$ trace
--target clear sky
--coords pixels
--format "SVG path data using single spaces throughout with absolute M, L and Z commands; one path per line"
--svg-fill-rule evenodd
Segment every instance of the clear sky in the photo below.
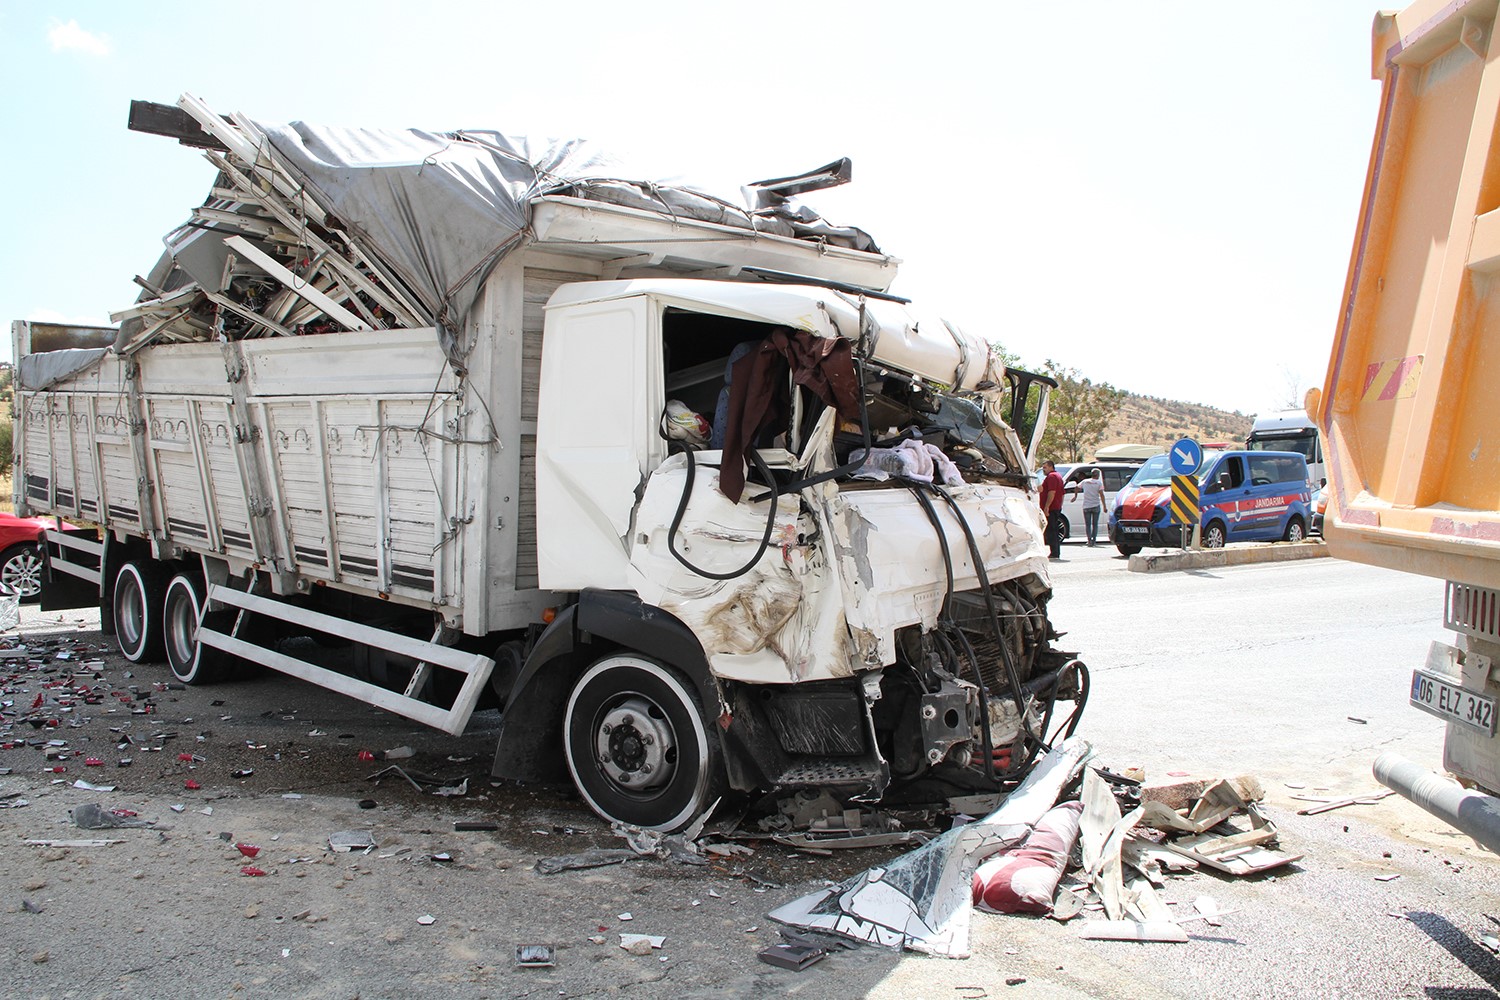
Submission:
M 836 222 L 861 226 L 905 263 L 894 288 L 1036 364 L 1049 358 L 1127 390 L 1253 412 L 1278 407 L 1323 376 L 1348 260 L 1380 92 L 1370 77 L 1370 27 L 1378 4 L 1369 0 L 1108 3 L 704 2 L 526 4 L 486 2 L 120 3 L 0 3 L 0 70 L 4 243 L 0 253 L 0 317 L 103 323 L 138 295 L 131 276 L 146 273 L 161 251 L 161 237 L 205 199 L 214 171 L 194 150 L 125 129 L 130 98 L 172 103 L 183 91 L 260 121 L 440 129 L 493 128 L 519 135 L 593 138 L 657 173 L 732 192 L 745 181 L 797 172 L 846 155 L 855 163 L 851 185 L 804 199 Z

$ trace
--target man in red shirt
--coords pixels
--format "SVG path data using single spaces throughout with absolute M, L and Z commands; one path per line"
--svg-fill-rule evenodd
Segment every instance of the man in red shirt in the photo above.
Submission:
M 1061 560 L 1061 533 L 1059 529 L 1059 521 L 1063 516 L 1061 512 L 1064 495 L 1064 481 L 1051 460 L 1043 460 L 1042 467 L 1046 474 L 1040 488 L 1039 503 L 1046 519 L 1045 538 L 1049 548 L 1049 556 L 1051 560 Z

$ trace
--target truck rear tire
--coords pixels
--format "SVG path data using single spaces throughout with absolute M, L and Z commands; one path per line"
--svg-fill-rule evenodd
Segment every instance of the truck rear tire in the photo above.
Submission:
M 1295 543 L 1302 541 L 1307 537 L 1302 518 L 1294 516 L 1289 521 L 1284 534 L 1284 540 Z
M 112 606 L 119 649 L 126 660 L 133 663 L 156 662 L 162 658 L 164 650 L 161 631 L 162 621 L 161 611 L 165 589 L 163 569 L 151 560 L 131 560 L 122 565 L 115 579 Z
M 701 703 L 689 682 L 671 669 L 643 657 L 626 654 L 607 657 L 588 668 L 576 683 L 567 702 L 563 737 L 566 762 L 582 797 L 595 812 L 609 820 L 667 832 L 681 831 L 709 811 L 723 790 L 724 770 L 717 730 L 705 723 Z
M 166 588 L 162 610 L 162 636 L 166 658 L 174 676 L 185 684 L 205 684 L 224 679 L 232 659 L 224 651 L 198 642 L 195 636 L 201 621 L 221 632 L 231 624 L 232 612 L 222 611 L 204 615 L 206 587 L 195 573 L 179 573 L 173 577 Z

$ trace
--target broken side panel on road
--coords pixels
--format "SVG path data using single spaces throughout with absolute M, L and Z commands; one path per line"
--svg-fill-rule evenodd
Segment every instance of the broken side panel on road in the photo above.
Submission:
M 138 114 L 139 126 L 198 144 L 219 174 L 116 319 L 120 329 L 55 336 L 18 323 L 18 505 L 103 525 L 96 549 L 56 540 L 52 569 L 96 588 L 104 624 L 132 664 L 163 658 L 182 683 L 222 681 L 242 658 L 457 733 L 475 710 L 502 710 L 494 777 L 573 782 L 596 813 L 631 826 L 688 828 L 727 793 L 828 789 L 842 799 L 930 804 L 1013 791 L 1057 737 L 1074 733 L 1087 693 L 1087 670 L 1057 639 L 1031 468 L 1051 380 L 1002 366 L 986 341 L 887 293 L 898 263 L 858 228 L 835 225 L 787 199 L 850 178 L 848 161 L 753 186 L 753 205 L 628 175 L 586 141 L 536 142 L 487 129 L 448 133 L 258 123 L 184 95 L 176 113 Z

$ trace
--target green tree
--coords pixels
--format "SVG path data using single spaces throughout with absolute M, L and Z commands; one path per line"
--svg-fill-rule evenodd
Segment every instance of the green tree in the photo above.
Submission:
M 1122 404 L 1126 394 L 1107 383 L 1097 383 L 1082 375 L 1077 369 L 1064 367 L 1049 359 L 1044 362 L 1042 371 L 1057 381 L 1058 386 L 1051 394 L 1047 426 L 1043 438 L 1039 457 L 1049 457 L 1057 461 L 1081 462 L 1101 439 L 1110 421 Z

